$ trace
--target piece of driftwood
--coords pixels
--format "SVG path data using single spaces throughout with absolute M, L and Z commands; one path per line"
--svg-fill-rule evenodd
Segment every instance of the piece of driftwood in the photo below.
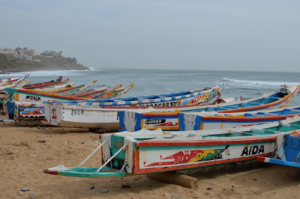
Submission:
M 147 177 L 163 182 L 168 183 L 179 185 L 185 187 L 196 190 L 198 189 L 198 179 L 185 175 L 183 175 L 175 173 L 166 172 L 164 173 L 153 173 L 147 174 Z

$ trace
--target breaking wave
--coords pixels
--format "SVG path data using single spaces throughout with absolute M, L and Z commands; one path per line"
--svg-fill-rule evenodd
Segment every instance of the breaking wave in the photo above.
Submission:
M 94 71 L 98 71 L 98 70 L 91 66 L 90 67 L 88 66 L 86 67 L 90 69 L 88 70 Z
M 242 80 L 241 80 L 225 78 L 222 78 L 222 80 L 232 82 L 243 84 L 252 85 L 259 85 L 276 86 L 283 86 L 284 84 L 288 86 L 289 86 L 296 85 L 294 86 L 300 85 L 300 83 L 294 82 L 275 82 L 259 81 Z

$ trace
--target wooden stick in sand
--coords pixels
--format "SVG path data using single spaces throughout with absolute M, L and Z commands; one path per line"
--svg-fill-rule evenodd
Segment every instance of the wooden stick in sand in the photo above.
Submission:
M 147 177 L 163 182 L 168 183 L 179 185 L 185 187 L 196 190 L 198 189 L 198 179 L 185 175 L 178 174 L 176 173 L 165 172 L 163 173 L 153 173 L 147 174 Z

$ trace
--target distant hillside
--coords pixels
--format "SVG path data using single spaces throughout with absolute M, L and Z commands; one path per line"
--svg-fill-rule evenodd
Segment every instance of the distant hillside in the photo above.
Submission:
M 64 57 L 62 57 L 54 56 L 50 58 L 46 58 L 45 56 L 37 56 L 33 59 L 40 61 L 33 61 L 16 58 L 12 55 L 6 54 L 1 54 L 0 52 L 0 72 L 11 72 L 24 71 L 45 70 L 69 70 L 73 69 L 80 70 L 84 70 L 88 68 L 84 66 L 81 64 L 76 64 L 72 59 L 68 59 Z

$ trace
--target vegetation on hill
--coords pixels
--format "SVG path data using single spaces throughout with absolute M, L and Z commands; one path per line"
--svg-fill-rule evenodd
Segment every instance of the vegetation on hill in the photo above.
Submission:
M 8 69 L 13 68 L 17 68 L 16 64 L 12 62 L 8 59 L 7 58 L 5 54 L 0 54 L 0 70 L 2 71 L 6 71 Z
M 68 70 L 72 69 L 83 70 L 87 69 L 86 67 L 80 64 L 77 64 L 77 62 L 76 58 L 68 58 L 56 56 L 54 56 L 50 58 L 46 58 L 42 56 L 38 56 L 33 59 L 37 61 L 33 61 L 22 59 L 16 58 L 12 55 L 8 54 L 1 54 L 0 52 L 0 72 L 10 72 L 23 71 L 44 70 Z

